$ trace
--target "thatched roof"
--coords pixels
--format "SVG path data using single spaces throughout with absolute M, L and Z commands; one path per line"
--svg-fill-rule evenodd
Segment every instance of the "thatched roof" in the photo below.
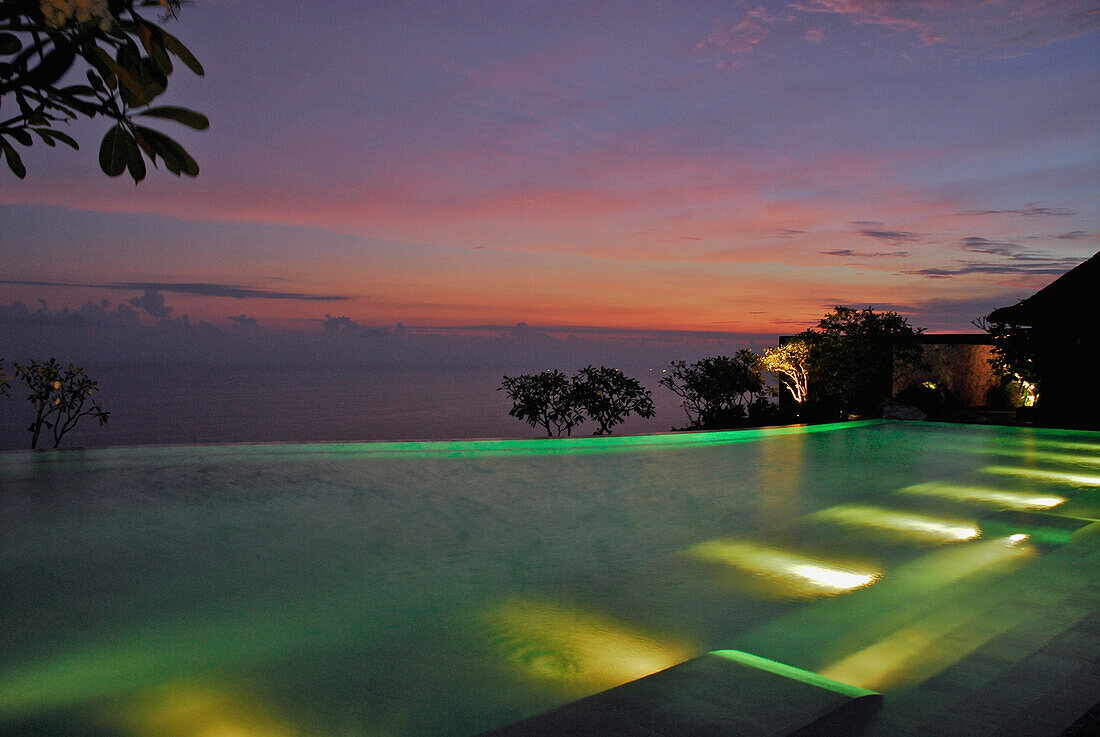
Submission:
M 1015 305 L 999 308 L 991 313 L 986 319 L 991 322 L 1030 326 L 1060 321 L 1094 321 L 1100 318 L 1100 251 L 1091 258 L 1064 274 L 1056 280 L 1033 295 Z

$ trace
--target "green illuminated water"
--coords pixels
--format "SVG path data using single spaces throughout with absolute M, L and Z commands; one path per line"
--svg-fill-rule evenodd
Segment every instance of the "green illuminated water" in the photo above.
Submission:
M 0 454 L 0 735 L 40 735 L 468 735 L 519 719 L 711 649 L 737 648 L 848 682 L 876 676 L 855 656 L 871 642 L 866 608 L 900 629 L 936 602 L 965 602 L 1024 573 L 1046 554 L 1042 549 L 937 533 L 978 525 L 999 499 L 1057 507 L 1048 511 L 1095 517 L 1097 466 L 1100 436 L 1090 433 L 881 422 L 737 432 L 528 441 L 176 447 Z M 907 653 L 900 683 L 910 689 L 929 658 Z M 940 627 L 964 626 L 971 604 L 939 609 Z M 828 627 L 803 625 L 825 611 Z M 872 635 L 890 643 L 883 624 Z

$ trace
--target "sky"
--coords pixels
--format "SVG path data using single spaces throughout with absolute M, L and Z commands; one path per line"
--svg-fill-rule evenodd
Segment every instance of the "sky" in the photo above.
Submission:
M 35 147 L 25 152 L 26 180 L 0 173 L 0 306 L 21 302 L 41 319 L 92 311 L 116 321 L 206 321 L 216 326 L 324 330 L 338 317 L 359 328 L 471 331 L 509 325 L 590 334 L 787 334 L 804 330 L 837 303 L 897 310 L 931 332 L 974 331 L 972 319 L 1029 295 L 1100 249 L 1100 4 L 1095 0 L 802 0 L 798 2 L 606 2 L 532 1 L 398 2 L 197 0 L 169 25 L 206 66 L 202 79 L 179 66 L 161 103 L 188 106 L 210 116 L 207 132 L 160 125 L 189 149 L 203 169 L 195 180 L 155 171 L 141 184 L 100 174 L 95 154 L 105 127 L 100 120 L 71 125 L 81 151 Z

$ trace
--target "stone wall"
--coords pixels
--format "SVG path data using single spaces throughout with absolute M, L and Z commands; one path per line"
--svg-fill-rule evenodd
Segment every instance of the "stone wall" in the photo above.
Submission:
M 895 394 L 914 384 L 932 381 L 939 387 L 946 387 L 959 407 L 985 407 L 989 390 L 1001 385 L 989 363 L 992 353 L 992 345 L 977 341 L 984 336 L 943 336 L 943 338 L 956 338 L 948 342 L 935 342 L 938 336 L 924 336 L 923 359 L 929 368 L 923 371 L 895 372 L 894 387 Z

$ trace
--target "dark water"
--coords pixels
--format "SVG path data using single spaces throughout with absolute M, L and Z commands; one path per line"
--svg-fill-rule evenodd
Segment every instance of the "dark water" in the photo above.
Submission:
M 507 414 L 512 404 L 498 388 L 504 371 L 496 369 L 385 369 L 356 366 L 230 366 L 201 364 L 85 365 L 88 375 L 100 384 L 100 404 L 112 414 L 108 425 L 101 427 L 87 418 L 64 439 L 62 447 L 200 443 L 502 438 L 537 437 L 541 433 Z M 674 394 L 656 384 L 660 374 L 643 369 L 632 374 L 652 390 L 658 414 L 650 420 L 633 417 L 615 429 L 615 434 L 661 432 L 686 423 Z M 0 400 L 0 449 L 29 448 L 31 414 L 18 386 L 11 400 Z M 593 429 L 582 426 L 576 431 L 583 436 Z

